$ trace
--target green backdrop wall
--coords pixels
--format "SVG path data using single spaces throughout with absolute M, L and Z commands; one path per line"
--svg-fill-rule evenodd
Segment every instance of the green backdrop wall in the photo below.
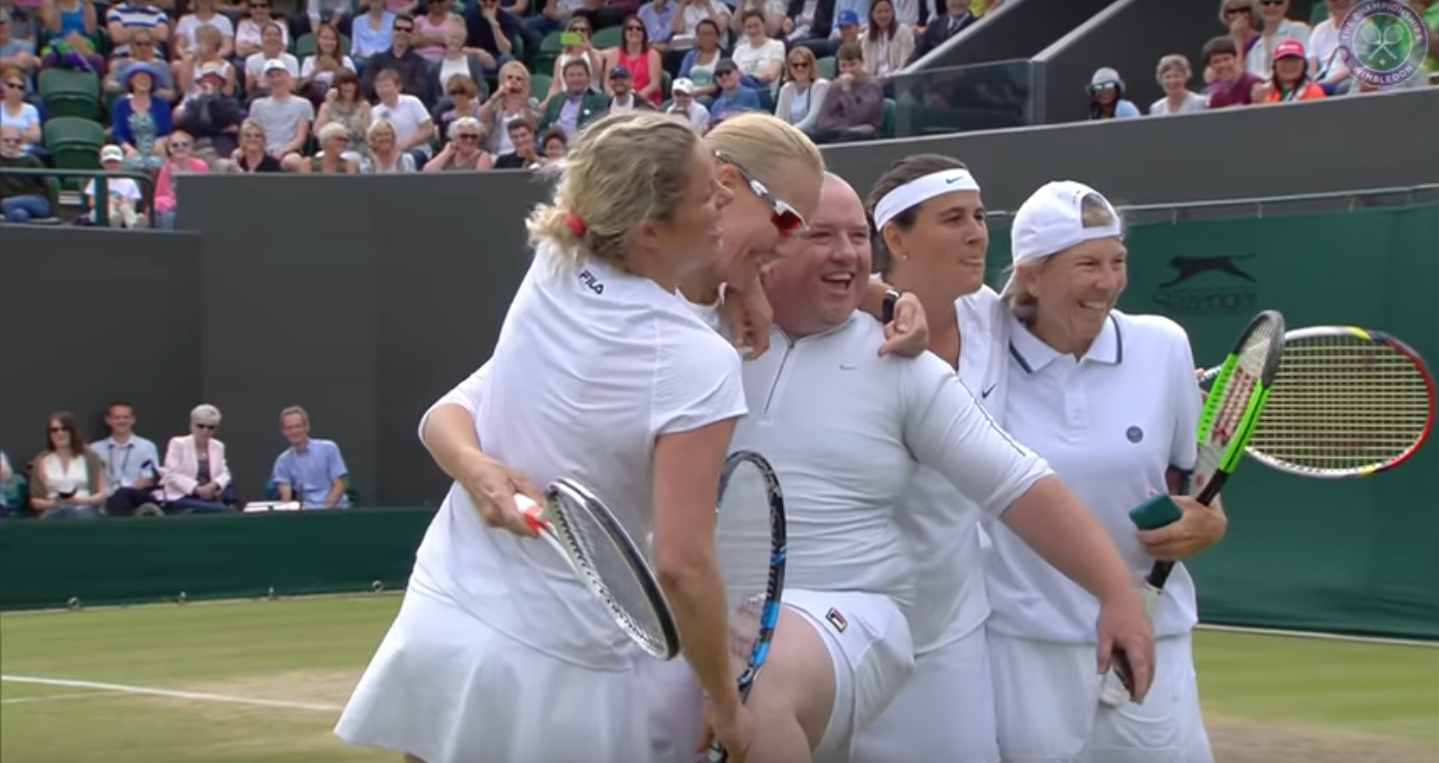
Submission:
M 1409 343 L 1432 364 L 1439 361 L 1439 203 L 1407 207 L 1132 225 L 1128 234 L 1129 284 L 1119 306 L 1127 312 L 1166 314 L 1189 331 L 1198 364 L 1206 366 L 1220 362 L 1248 320 L 1262 308 L 1284 312 L 1288 327 L 1347 323 L 1387 331 Z M 1224 491 L 1230 522 L 1227 538 L 1191 564 L 1199 589 L 1202 620 L 1214 623 L 1439 639 L 1439 496 L 1431 481 L 1439 471 L 1439 444 L 1430 443 L 1404 466 L 1366 480 L 1320 481 L 1284 475 L 1250 461 Z M 1010 259 L 1007 231 L 997 226 L 991 230 L 990 273 L 995 282 Z

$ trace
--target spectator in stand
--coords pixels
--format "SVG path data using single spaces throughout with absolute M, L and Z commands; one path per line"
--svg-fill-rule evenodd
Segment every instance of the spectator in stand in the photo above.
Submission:
M 260 52 L 265 28 L 276 20 L 271 18 L 269 0 L 245 0 L 248 16 L 240 20 L 235 28 L 235 52 L 238 57 L 245 59 Z M 289 32 L 281 23 L 282 40 L 284 48 L 289 46 Z
M 1307 59 L 1303 44 L 1293 39 L 1286 39 L 1276 48 L 1271 75 L 1268 81 L 1260 85 L 1255 101 L 1259 103 L 1275 103 L 1299 100 L 1321 99 L 1326 97 L 1323 88 L 1313 81 L 1308 74 Z
M 23 40 L 29 43 L 31 52 L 40 51 L 40 35 L 43 30 L 37 19 L 36 8 L 38 3 L 34 0 L 0 0 L 0 14 L 7 14 L 12 40 Z
M 764 111 L 761 101 L 756 92 L 742 84 L 742 79 L 738 69 L 732 60 L 724 59 L 715 68 L 714 75 L 719 91 L 709 108 L 714 122 L 718 123 L 734 114 L 745 111 Z
M 917 35 L 922 34 L 930 18 L 936 15 L 933 0 L 894 0 L 894 12 L 897 23 L 910 28 L 913 34 Z M 981 15 L 974 11 L 972 3 L 971 10 L 977 16 Z
M 544 156 L 547 162 L 552 163 L 562 160 L 567 152 L 568 137 L 557 127 L 552 127 L 542 135 L 541 143 Z
M 636 14 L 645 27 L 648 45 L 663 54 L 670 53 L 674 30 L 674 19 L 677 14 L 678 6 L 674 0 L 649 0 L 641 5 Z M 677 59 L 673 67 L 677 71 L 678 64 Z M 672 68 L 668 64 L 664 68 L 668 69 Z
M 86 447 L 71 412 L 58 412 L 49 418 L 46 447 L 30 464 L 30 505 L 42 519 L 99 519 L 106 497 L 104 483 L 104 468 L 99 458 Z
M 157 175 L 154 201 L 156 217 L 156 228 L 170 230 L 175 229 L 179 181 L 181 176 L 188 174 L 207 174 L 210 170 L 209 165 L 194 154 L 194 139 L 187 133 L 177 131 L 170 136 L 166 146 L 169 156 Z
M 719 93 L 719 87 L 715 80 L 715 71 L 723 57 L 720 45 L 720 28 L 716 22 L 706 18 L 698 26 L 695 35 L 695 46 L 685 54 L 680 67 L 679 77 L 691 80 L 695 88 L 693 95 L 704 105 L 710 106 Z
M 48 186 L 43 176 L 0 173 L 0 215 L 6 223 L 26 223 L 32 219 L 47 218 L 52 214 L 52 208 Z M 24 141 L 18 129 L 12 126 L 0 126 L 0 169 L 18 168 L 23 169 L 44 169 L 42 161 L 24 150 Z
M 1095 72 L 1087 89 L 1090 100 L 1090 120 L 1137 117 L 1141 115 L 1136 105 L 1132 102 L 1124 98 L 1125 84 L 1116 70 L 1104 66 Z
M 363 66 L 362 83 L 366 97 L 373 102 L 380 98 L 374 84 L 379 72 L 390 70 L 398 75 L 401 89 L 424 103 L 431 103 L 438 99 L 432 97 L 434 80 L 427 62 L 411 48 L 411 39 L 415 29 L 414 20 L 408 16 L 398 16 L 393 23 L 390 48 L 371 57 Z
M 563 90 L 562 73 L 569 61 L 580 60 L 586 62 L 591 78 L 589 87 L 597 91 L 603 91 L 604 56 L 591 45 L 592 28 L 588 19 L 584 17 L 577 17 L 571 20 L 564 32 L 579 35 L 577 44 L 565 45 L 556 59 L 552 73 L 551 87 L 545 98 L 552 97 Z
M 695 87 L 693 81 L 683 78 L 674 81 L 672 85 L 673 98 L 669 106 L 665 109 L 665 113 L 682 115 L 701 133 L 707 132 L 711 119 L 708 109 L 694 98 Z
M 411 41 L 416 52 L 427 61 L 438 62 L 445 52 L 447 35 L 452 27 L 464 27 L 464 19 L 458 14 L 451 12 L 451 7 L 447 0 L 427 0 L 426 13 L 413 18 L 415 28 Z
M 105 91 L 114 94 L 128 92 L 132 72 L 144 71 L 150 74 L 153 94 L 168 106 L 176 97 L 175 83 L 169 65 L 156 55 L 155 41 L 147 29 L 138 29 L 130 37 L 131 55 L 126 59 L 116 61 L 110 68 L 110 72 L 105 81 Z
M 897 21 L 894 0 L 873 0 L 869 13 L 867 26 L 862 35 L 861 41 L 866 71 L 872 77 L 883 79 L 901 70 L 913 55 L 915 48 L 915 41 L 910 27 Z
M 1156 77 L 1166 95 L 1151 105 L 1149 112 L 1151 116 L 1196 113 L 1207 109 L 1207 98 L 1188 89 L 1188 84 L 1193 75 L 1191 66 L 1185 55 L 1171 54 L 1162 58 L 1158 64 Z
M 336 75 L 315 120 L 320 124 L 339 123 L 346 127 L 351 149 L 361 158 L 367 153 L 366 136 L 372 117 L 372 109 L 369 103 L 360 96 L 360 81 L 354 72 L 343 70 Z
M 789 0 L 786 16 L 782 26 L 782 31 L 785 39 L 791 48 L 797 44 L 812 49 L 815 44 L 826 45 L 831 33 L 835 15 L 834 4 L 835 0 Z
M 505 64 L 500 70 L 498 87 L 481 108 L 478 117 L 486 128 L 487 140 L 487 150 L 496 155 L 502 155 L 514 152 L 514 147 L 509 142 L 508 125 L 518 120 L 527 120 L 537 125 L 542 115 L 537 102 L 531 95 L 529 71 L 518 61 Z
M 254 117 L 244 119 L 240 127 L 238 146 L 230 156 L 227 166 L 229 171 L 237 173 L 280 172 L 284 169 L 279 158 L 270 154 L 266 147 L 266 134 L 262 123 Z
M 332 27 L 342 34 L 347 34 L 351 30 L 354 13 L 353 0 L 306 0 L 304 13 L 299 14 L 296 25 L 296 35 L 317 34 L 322 27 Z
M 1252 103 L 1256 88 L 1263 82 L 1259 78 L 1244 70 L 1235 41 L 1227 35 L 1211 39 L 1204 47 L 1203 56 L 1207 68 L 1213 71 L 1214 79 L 1209 85 L 1207 93 L 1209 109 L 1216 109 L 1239 105 L 1248 105 Z
M 606 97 L 591 87 L 591 77 L 587 60 L 583 58 L 574 58 L 566 63 L 561 72 L 563 90 L 549 98 L 545 105 L 541 128 L 548 129 L 552 126 L 560 128 L 568 140 L 572 139 L 591 122 L 603 115 L 608 105 Z
M 965 29 L 976 21 L 976 16 L 970 11 L 966 0 L 945 0 L 946 15 L 931 20 L 920 37 L 910 63 L 923 57 Z
M 616 67 L 624 67 L 631 75 L 631 88 L 652 105 L 657 106 L 663 101 L 663 69 L 660 52 L 651 46 L 645 24 L 635 14 L 623 20 L 621 42 L 619 46 L 602 52 L 603 63 L 612 73 Z
M 95 53 L 95 45 L 101 38 L 96 8 L 92 0 L 43 0 L 40 6 L 40 17 L 41 27 L 53 50 L 59 44 L 72 51 L 83 52 L 84 58 L 99 75 L 104 76 L 105 68 L 104 58 Z M 4 30 L 0 28 L 0 62 L 8 56 L 5 52 Z M 4 26 L 5 11 L 0 9 L 0 27 Z M 30 53 L 36 52 L 32 46 Z
M 457 25 L 449 30 L 444 55 L 435 69 L 438 92 L 447 95 L 448 83 L 457 77 L 464 77 L 477 84 L 485 82 L 486 74 L 495 70 L 496 59 L 484 50 L 465 47 L 466 34 L 463 28 Z
M 283 27 L 278 21 L 271 21 L 263 28 L 261 49 L 247 57 L 244 64 L 246 94 L 251 102 L 269 93 L 269 82 L 267 66 L 270 62 L 279 61 L 290 75 L 292 86 L 296 78 L 300 76 L 300 65 L 295 56 L 285 50 Z
M 723 46 L 727 38 L 726 32 L 731 24 L 733 14 L 730 6 L 720 0 L 676 0 L 678 8 L 675 18 L 672 22 L 672 31 L 675 38 L 698 39 L 700 23 L 707 21 L 715 25 L 717 43 Z
M 540 12 L 525 20 L 525 25 L 533 34 L 542 38 L 554 31 L 562 29 L 573 32 L 569 25 L 585 7 L 585 0 L 545 0 L 540 7 Z
M 449 79 L 445 97 L 436 107 L 432 113 L 440 141 L 440 148 L 444 148 L 447 142 L 451 124 L 461 118 L 468 117 L 480 120 L 482 124 L 489 125 L 482 116 L 483 107 L 478 97 L 480 87 L 469 75 L 457 74 Z
M 747 33 L 744 27 L 744 16 L 751 11 L 760 13 L 763 21 L 765 37 L 778 38 L 782 37 L 787 8 L 787 0 L 740 0 L 737 5 L 731 17 L 731 32 L 739 37 Z
M 158 75 L 164 70 L 147 64 L 132 62 L 126 69 L 126 86 L 128 96 L 115 102 L 112 114 L 112 138 L 125 152 L 124 169 L 145 172 L 157 171 L 166 159 L 165 142 L 173 130 L 172 111 L 168 102 L 151 90 Z
M 419 98 L 401 92 L 402 83 L 400 73 L 389 69 L 379 72 L 374 81 L 379 100 L 372 108 L 373 118 L 386 120 L 392 126 L 400 150 L 411 155 L 417 167 L 421 165 L 431 156 L 430 142 L 435 136 L 435 126 L 430 114 Z
M 883 87 L 878 81 L 865 73 L 862 50 L 858 42 L 849 42 L 842 45 L 838 52 L 838 75 L 825 94 L 815 126 L 806 133 L 817 143 L 836 143 L 871 139 L 879 136 L 883 115 Z
M 417 167 L 413 154 L 400 149 L 395 126 L 384 118 L 377 118 L 372 122 L 367 135 L 367 142 L 369 149 L 369 162 L 362 168 L 363 172 L 377 174 L 404 173 L 417 172 Z
M 496 157 L 493 164 L 494 169 L 529 169 L 539 166 L 543 163 L 543 158 L 538 152 L 536 146 L 534 122 L 528 118 L 522 118 L 510 122 L 507 127 L 509 142 L 514 151 Z
M 1345 17 L 1355 4 L 1354 0 L 1323 0 L 1329 12 L 1328 17 L 1316 24 L 1311 32 L 1307 47 L 1311 77 L 1330 95 L 1345 92 L 1349 89 L 1351 74 L 1348 68 L 1344 52 L 1341 48 L 1339 30 Z
M 524 39 L 528 33 L 518 18 L 510 12 L 502 8 L 497 0 L 480 0 L 477 4 L 466 10 L 464 17 L 465 38 L 462 42 L 472 48 L 475 55 L 479 56 L 484 68 L 484 75 L 492 74 L 506 63 L 516 60 L 514 53 L 514 41 Z M 540 40 L 533 40 L 534 49 L 538 49 Z M 477 82 L 485 81 L 481 77 Z
M 177 120 L 188 102 L 202 93 L 202 81 L 206 72 L 219 75 L 221 81 L 216 91 L 228 95 L 235 95 L 237 74 L 234 67 L 221 53 L 220 47 L 223 43 L 221 33 L 214 27 L 206 25 L 196 30 L 194 44 L 182 53 L 180 59 L 171 64 L 173 81 L 183 100 L 174 108 Z
M 250 109 L 250 116 L 258 120 L 264 129 L 266 151 L 279 160 L 285 171 L 295 171 L 303 160 L 300 153 L 308 138 L 315 115 L 313 104 L 309 100 L 294 95 L 292 91 L 293 78 L 288 63 L 273 58 L 263 67 L 270 94 L 253 102 Z
M 190 434 L 170 438 L 164 459 L 161 477 L 164 498 L 171 508 L 188 513 L 229 513 L 234 500 L 230 490 L 231 476 L 225 456 L 225 445 L 214 437 L 221 420 L 220 411 L 213 405 L 203 404 L 193 409 L 190 416 Z
M 197 141 L 197 152 L 213 162 L 216 157 L 229 157 L 238 147 L 237 137 L 245 117 L 244 110 L 237 97 L 225 91 L 226 84 L 233 84 L 234 70 L 228 63 L 222 65 L 213 63 L 204 65 L 199 74 L 198 95 L 186 98 L 179 108 L 177 126 L 194 136 Z
M 1246 55 L 1246 70 L 1262 78 L 1268 77 L 1271 70 L 1277 46 L 1286 40 L 1293 40 L 1307 45 L 1312 30 L 1305 23 L 1287 18 L 1290 7 L 1290 0 L 1257 0 L 1255 7 L 1259 18 L 1262 35 Z
M 654 110 L 655 106 L 649 101 L 639 96 L 634 89 L 632 76 L 629 70 L 623 66 L 617 66 L 610 70 L 609 85 L 609 91 L 611 95 L 606 109 L 606 113 L 626 113 L 637 109 L 644 110 Z
M 146 32 L 146 37 L 153 42 L 165 41 L 170 38 L 170 24 L 165 12 L 146 0 L 125 1 L 109 8 L 106 14 L 106 25 L 112 48 L 113 59 L 123 59 L 131 56 L 130 47 L 136 34 L 142 30 Z
M 348 130 L 343 124 L 332 122 L 322 124 L 316 135 L 319 151 L 297 167 L 300 174 L 359 174 L 359 164 L 350 150 L 350 140 Z
M 818 120 L 830 84 L 829 80 L 820 77 L 814 52 L 807 48 L 797 46 L 789 52 L 786 80 L 780 91 L 776 112 L 776 116 L 802 130 L 812 129 Z
M 11 11 L 0 9 L 0 69 L 16 69 L 22 76 L 22 83 L 26 85 L 28 90 L 29 79 L 40 65 L 40 59 L 35 56 L 35 42 L 15 34 Z M 99 68 L 103 71 L 103 60 Z
M 209 27 L 219 34 L 220 40 L 218 55 L 225 59 L 233 57 L 235 53 L 235 29 L 231 19 L 216 9 L 216 0 L 194 0 L 194 12 L 182 16 L 176 24 L 171 41 L 172 55 L 177 58 L 188 52 L 195 55 L 199 43 L 198 32 L 202 27 Z
M 105 503 L 105 513 L 111 516 L 129 516 L 144 508 L 143 514 L 159 514 L 159 508 L 154 502 L 153 492 L 159 485 L 159 472 L 161 461 L 156 445 L 151 441 L 133 432 L 136 419 L 133 405 L 124 401 L 114 401 L 106 409 L 105 421 L 110 431 L 110 435 L 91 444 L 90 449 L 103 464 Z
M 367 12 L 352 22 L 352 36 L 350 53 L 356 62 L 363 64 L 369 58 L 390 49 L 392 44 L 392 32 L 397 16 L 386 9 L 386 0 L 368 0 Z
M 302 407 L 293 406 L 283 410 L 280 419 L 282 434 L 291 445 L 277 457 L 272 472 L 271 480 L 276 484 L 281 501 L 299 501 L 303 509 L 345 508 L 349 506 L 346 495 L 347 468 L 337 444 L 329 440 L 309 437 L 310 425 L 308 414 Z
M 41 118 L 37 107 L 23 100 L 27 91 L 25 75 L 19 68 L 12 66 L 0 67 L 0 99 L 0 127 L 6 127 L 15 129 L 24 143 L 24 151 L 32 153 L 43 150 L 41 145 L 42 137 Z
M 472 117 L 461 117 L 450 125 L 448 139 L 444 148 L 423 166 L 422 172 L 471 171 L 487 170 L 493 168 L 493 157 L 482 148 L 482 129 L 479 120 Z
M 327 93 L 331 90 L 336 75 L 343 71 L 357 74 L 357 69 L 351 57 L 344 54 L 340 34 L 334 27 L 326 25 L 319 27 L 314 36 L 316 46 L 314 54 L 305 57 L 299 68 L 300 91 L 314 103 L 318 105 L 323 103 Z
M 1427 38 L 1427 46 L 1428 50 L 1424 65 L 1424 72 L 1431 78 L 1439 74 L 1439 0 L 1410 0 L 1411 7 L 1420 14 L 1428 31 Z
M 1263 19 L 1258 13 L 1258 0 L 1222 0 L 1220 18 L 1239 52 L 1242 63 L 1247 60 L 1251 52 L 1259 44 L 1264 30 Z M 1213 71 L 1206 71 L 1206 82 L 1213 82 Z M 1268 75 L 1264 71 L 1254 72 L 1255 76 L 1263 77 Z
M 13 497 L 15 474 L 8 456 L 4 451 L 0 449 L 0 518 L 9 517 L 20 506 L 21 500 Z
M 741 83 L 761 96 L 761 106 L 769 111 L 773 105 L 773 91 L 782 74 L 785 61 L 785 47 L 782 41 L 767 36 L 763 12 L 747 9 L 742 15 L 743 38 L 734 46 L 731 58 L 741 74 Z
M 128 177 L 109 177 L 106 181 L 108 223 L 110 227 L 136 228 L 142 224 L 139 209 L 144 197 L 136 181 Z M 107 173 L 119 173 L 126 157 L 123 149 L 116 145 L 106 145 L 101 150 L 99 156 L 102 169 Z M 95 211 L 99 202 L 95 180 L 91 178 L 86 184 L 83 193 L 89 213 L 81 219 L 82 223 L 95 224 L 97 220 Z
M 854 10 L 845 8 L 838 11 L 834 22 L 830 40 L 826 41 L 822 47 L 815 44 L 810 46 L 817 56 L 837 56 L 838 48 L 848 42 L 859 42 L 862 29 L 862 17 Z

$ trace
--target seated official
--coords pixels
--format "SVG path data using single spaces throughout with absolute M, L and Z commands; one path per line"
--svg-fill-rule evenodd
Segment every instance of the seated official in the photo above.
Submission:
M 347 468 L 337 445 L 333 441 L 309 437 L 310 424 L 308 414 L 302 407 L 294 406 L 282 410 L 280 418 L 282 433 L 291 445 L 276 459 L 272 476 L 282 502 L 299 501 L 303 509 L 347 508 L 346 484 Z
M 225 446 L 213 437 L 222 418 L 219 411 L 214 405 L 202 404 L 191 411 L 191 434 L 172 438 L 169 442 L 161 473 L 161 481 L 165 500 L 169 508 L 188 513 L 227 513 L 233 511 L 234 496 L 231 487 L 231 476 L 225 457 Z
M 161 460 L 155 443 L 134 433 L 135 411 L 129 403 L 116 400 L 108 408 L 104 419 L 110 431 L 110 436 L 90 444 L 90 448 L 104 465 L 106 499 L 105 514 L 112 516 L 129 516 L 144 506 L 144 514 L 158 513 L 159 509 L 152 494 L 159 483 L 158 477 Z

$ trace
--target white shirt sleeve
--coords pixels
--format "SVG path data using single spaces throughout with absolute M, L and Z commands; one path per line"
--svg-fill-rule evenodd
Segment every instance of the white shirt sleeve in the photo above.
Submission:
M 434 403 L 423 415 L 418 427 L 418 434 L 423 444 L 425 427 L 430 417 L 440 406 L 448 404 L 459 406 L 468 412 L 472 418 L 476 416 L 483 398 L 492 360 L 487 360 L 481 367 Z
M 998 516 L 1040 479 L 1054 474 L 1044 460 L 1017 442 L 991 419 L 957 375 L 937 357 L 926 354 L 917 359 L 903 361 L 906 367 L 901 381 L 904 409 L 904 439 L 919 462 L 934 469 L 990 516 Z
M 747 411 L 741 374 L 741 358 L 718 333 L 677 332 L 663 337 L 656 377 L 651 425 L 654 432 L 658 435 L 696 430 L 716 422 L 745 415 Z

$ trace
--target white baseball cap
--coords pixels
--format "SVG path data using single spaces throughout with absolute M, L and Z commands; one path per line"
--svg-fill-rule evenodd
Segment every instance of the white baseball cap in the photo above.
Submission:
M 687 78 L 678 78 L 672 84 L 672 92 L 690 94 L 694 94 L 695 86 L 692 80 Z
M 267 74 L 272 71 L 280 70 L 288 72 L 288 68 L 283 60 L 276 58 L 278 59 L 271 59 L 266 61 L 263 68 L 263 72 Z
M 1073 181 L 1054 181 L 1043 186 L 1028 198 L 1016 212 L 1011 230 L 1011 244 L 1012 264 L 1016 267 L 1021 263 L 1045 258 L 1090 240 L 1123 236 L 1122 219 L 1107 198 L 1089 186 Z M 1084 225 L 1084 212 L 1097 204 L 1109 212 L 1107 224 L 1088 226 Z M 1012 274 L 1002 293 L 1008 296 L 1016 282 Z
M 100 153 L 100 160 L 103 162 L 110 161 L 123 162 L 125 158 L 125 154 L 120 146 L 111 144 L 103 147 Z

